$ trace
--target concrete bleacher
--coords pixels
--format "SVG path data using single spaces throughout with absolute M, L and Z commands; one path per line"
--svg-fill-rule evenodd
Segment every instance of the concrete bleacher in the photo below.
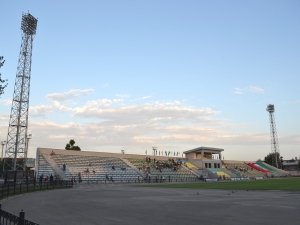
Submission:
M 263 168 L 270 171 L 273 176 L 278 177 L 285 176 L 289 175 L 288 172 L 278 169 L 274 167 L 263 162 L 262 162 L 259 161 L 255 163 L 257 164 Z
M 226 169 L 231 171 L 231 172 L 235 174 L 239 177 L 247 177 L 252 179 L 259 178 L 263 178 L 265 175 L 261 172 L 254 169 L 250 167 L 246 164 L 245 163 L 241 163 L 231 162 L 232 163 L 225 162 L 224 165 Z
M 108 181 L 119 182 L 138 182 L 142 180 L 146 180 L 145 177 L 155 179 L 150 182 L 155 182 L 154 180 L 162 179 L 170 181 L 182 181 L 195 180 L 198 178 L 194 173 L 184 166 L 178 165 L 175 170 L 170 165 L 170 168 L 166 167 L 161 167 L 161 171 L 156 169 L 154 162 L 146 162 L 146 157 L 139 155 L 95 152 L 72 151 L 53 149 L 46 149 L 38 148 L 37 154 L 41 157 L 37 160 L 40 165 L 39 170 L 44 176 L 52 174 L 68 180 L 73 179 L 77 182 L 80 180 L 83 182 L 91 181 L 100 182 Z M 172 164 L 168 157 L 157 157 L 161 163 Z M 137 169 L 144 166 L 150 168 L 150 174 L 146 175 L 144 171 Z
M 138 179 L 140 175 L 132 168 L 125 163 L 122 159 L 114 157 L 103 157 L 70 155 L 64 155 L 56 154 L 51 156 L 60 168 L 63 168 L 64 163 L 66 166 L 65 175 L 70 179 L 74 177 L 77 181 L 79 178 L 79 173 L 82 181 L 98 181 L 102 182 L 106 181 L 123 182 L 131 182 Z
M 172 168 L 164 167 L 160 167 L 160 169 L 156 168 L 158 162 L 159 163 L 166 164 L 170 164 L 172 163 L 168 160 L 163 160 L 161 159 L 154 162 L 153 158 L 149 163 L 146 159 L 147 158 L 142 159 L 134 158 L 126 158 L 129 162 L 133 164 L 138 170 L 146 176 L 148 169 L 146 168 L 150 168 L 150 175 L 151 179 L 160 179 L 164 176 L 164 179 L 176 180 L 178 181 L 182 180 L 183 181 L 188 180 L 197 179 L 197 176 L 193 173 L 187 169 L 182 166 L 178 166 L 176 171 Z
M 222 177 L 227 179 L 225 180 L 260 179 L 270 177 L 270 175 L 259 171 L 254 168 L 247 165 L 249 162 L 222 160 L 221 168 L 203 168 L 203 164 L 199 164 L 197 160 L 190 160 L 182 158 L 178 158 L 173 160 L 168 157 L 161 156 L 152 156 L 150 161 L 146 160 L 147 156 L 143 155 L 124 154 L 97 152 L 72 151 L 53 149 L 48 149 L 38 148 L 37 152 L 36 167 L 36 176 L 44 175 L 43 177 L 54 175 L 60 179 L 67 180 L 74 178 L 77 182 L 80 176 L 82 181 L 95 181 L 136 182 L 141 181 L 141 179 L 154 181 L 160 179 L 179 181 L 193 181 L 204 178 L 208 178 L 213 179 Z M 275 168 L 262 162 L 256 162 L 257 165 L 271 172 L 275 177 L 282 176 L 287 176 L 288 172 Z M 66 169 L 63 171 L 63 165 L 66 165 Z M 154 162 L 154 157 L 157 159 Z

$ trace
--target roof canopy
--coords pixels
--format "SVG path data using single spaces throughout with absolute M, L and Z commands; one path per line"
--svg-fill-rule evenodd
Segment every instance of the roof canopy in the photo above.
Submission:
M 200 147 L 196 148 L 193 149 L 189 150 L 188 150 L 182 153 L 186 154 L 191 153 L 195 153 L 199 152 L 199 153 L 204 150 L 206 151 L 218 153 L 224 151 L 224 149 L 217 148 L 207 147 Z

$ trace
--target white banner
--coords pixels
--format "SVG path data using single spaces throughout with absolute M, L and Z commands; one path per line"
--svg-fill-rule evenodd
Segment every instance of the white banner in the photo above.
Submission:
M 218 182 L 218 179 L 205 179 L 206 182 Z

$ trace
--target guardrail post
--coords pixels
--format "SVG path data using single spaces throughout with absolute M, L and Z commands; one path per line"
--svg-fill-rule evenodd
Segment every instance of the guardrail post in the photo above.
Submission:
M 16 225 L 24 225 L 25 219 L 25 213 L 22 209 L 19 213 L 19 214 L 18 224 Z
M 9 195 L 9 183 L 7 186 L 7 198 Z

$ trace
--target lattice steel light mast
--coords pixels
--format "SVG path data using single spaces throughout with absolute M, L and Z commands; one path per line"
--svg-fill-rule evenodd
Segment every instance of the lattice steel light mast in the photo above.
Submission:
M 277 155 L 279 155 L 279 148 L 277 135 L 276 128 L 274 113 L 275 110 L 274 105 L 270 104 L 269 104 L 266 109 L 269 113 L 270 124 L 270 128 L 271 144 L 272 161 L 273 167 L 274 165 L 277 169 L 279 166 L 278 159 Z
M 13 96 L 10 119 L 7 138 L 5 157 L 3 168 L 4 170 L 4 165 L 8 166 L 9 169 L 14 170 L 21 168 L 23 169 L 23 165 L 17 164 L 17 159 L 20 158 L 24 159 L 26 155 L 27 138 L 28 116 L 29 103 L 30 85 L 31 64 L 32 58 L 32 45 L 34 37 L 36 33 L 37 22 L 38 20 L 28 13 L 22 14 L 21 28 L 22 32 L 22 39 L 18 63 Z

